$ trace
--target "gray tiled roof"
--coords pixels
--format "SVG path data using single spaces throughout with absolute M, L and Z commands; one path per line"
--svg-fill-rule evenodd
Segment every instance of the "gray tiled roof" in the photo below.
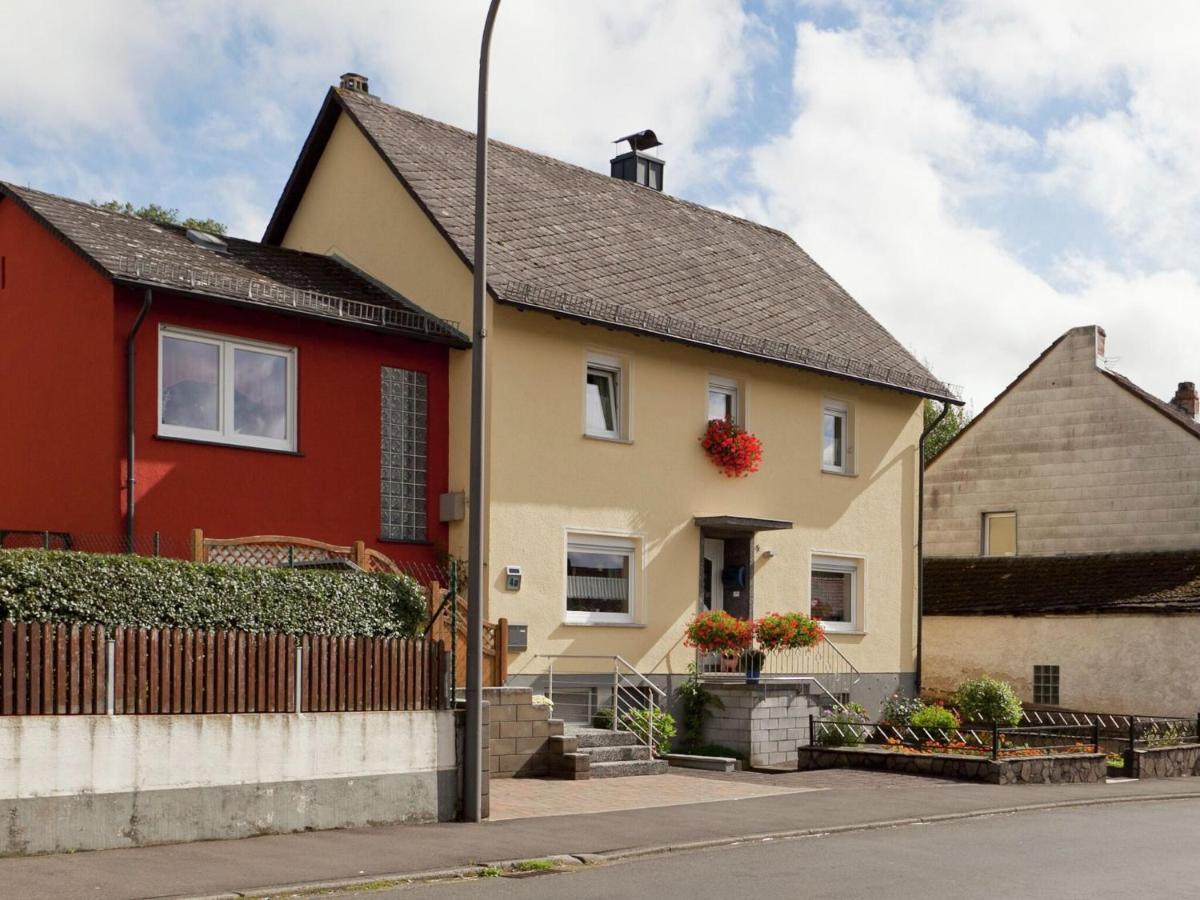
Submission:
M 953 395 L 788 236 L 779 231 L 503 143 L 490 143 L 489 222 L 489 284 L 499 300 L 866 380 L 938 397 Z M 466 259 L 473 256 L 474 134 L 396 108 L 359 92 L 335 91 L 334 95 L 353 116 Z M 280 234 L 280 215 L 288 216 L 284 201 L 267 235 Z
M 924 609 L 926 615 L 1015 615 L 1107 613 L 1167 613 L 1200 612 L 1200 550 L 1183 550 L 1048 556 L 929 558 L 924 563 L 925 586 Z
M 204 249 L 188 238 L 183 227 L 157 224 L 128 214 L 107 211 L 92 205 L 0 181 L 0 197 L 9 197 L 42 221 L 102 273 L 115 280 L 271 308 L 461 344 L 467 339 L 455 328 L 335 258 L 297 251 L 235 238 L 225 238 L 227 255 Z

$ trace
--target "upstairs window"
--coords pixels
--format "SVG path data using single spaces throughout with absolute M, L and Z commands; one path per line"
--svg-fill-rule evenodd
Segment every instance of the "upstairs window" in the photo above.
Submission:
M 217 442 L 240 446 L 291 451 L 296 447 L 295 405 L 296 349 L 224 337 L 163 326 L 159 334 L 159 411 L 158 432 L 159 436 Z
M 625 372 L 621 360 L 597 354 L 588 354 L 585 379 L 585 435 L 593 437 L 612 439 L 622 439 L 627 437 L 625 411 Z
M 823 406 L 822 437 L 822 471 L 838 474 L 851 474 L 852 470 L 850 459 L 852 451 L 850 437 L 850 414 L 848 405 L 840 401 L 826 400 Z
M 717 376 L 711 376 L 708 383 L 707 398 L 707 420 L 722 419 L 741 425 L 740 393 L 737 381 Z
M 982 543 L 982 556 L 1015 556 L 1017 547 L 1017 521 L 1015 512 L 991 512 L 983 514 Z

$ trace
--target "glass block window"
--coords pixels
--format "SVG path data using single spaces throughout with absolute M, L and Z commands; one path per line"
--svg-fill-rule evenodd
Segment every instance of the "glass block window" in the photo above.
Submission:
M 386 540 L 425 541 L 427 536 L 427 377 L 425 373 L 383 366 L 381 373 L 381 537 Z
M 1033 670 L 1033 699 L 1035 704 L 1060 705 L 1060 667 L 1056 665 L 1034 665 Z

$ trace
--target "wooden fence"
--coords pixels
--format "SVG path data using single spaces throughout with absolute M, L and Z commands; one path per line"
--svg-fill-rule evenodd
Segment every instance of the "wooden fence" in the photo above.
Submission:
M 448 592 L 434 581 L 428 588 L 428 607 L 430 622 L 426 638 L 439 642 L 442 647 L 450 648 L 452 639 L 456 641 L 454 656 L 455 684 L 460 687 L 466 686 L 467 632 L 467 608 L 465 599 L 458 595 L 451 602 Z M 500 618 L 496 623 L 484 622 L 482 638 L 483 664 L 483 686 L 504 686 L 507 680 L 508 668 L 508 619 Z M 452 621 L 454 616 L 450 602 L 457 603 L 457 633 L 452 637 Z
M 120 628 L 106 630 L 102 626 L 7 622 L 0 623 L 0 715 L 266 713 L 356 711 L 443 709 L 446 705 L 443 646 L 427 639 L 270 634 L 219 630 Z

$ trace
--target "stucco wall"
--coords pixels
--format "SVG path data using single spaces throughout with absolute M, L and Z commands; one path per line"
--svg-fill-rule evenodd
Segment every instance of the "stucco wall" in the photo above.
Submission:
M 7 717 L 0 720 L 0 814 L 8 825 L 0 839 L 0 854 L 88 849 L 359 825 L 389 821 L 434 821 L 453 817 L 456 804 L 455 729 L 452 711 L 178 716 L 75 716 Z
M 1115 383 L 1097 368 L 1097 329 L 1091 326 L 1073 330 L 931 465 L 926 472 L 926 553 L 930 556 L 978 556 L 983 512 L 1017 511 L 1017 551 L 1019 555 L 1104 552 L 1200 547 L 1200 446 L 1196 437 Z
M 1089 711 L 1166 715 L 1194 716 L 1200 708 L 1200 671 L 1195 650 L 1200 638 L 1200 616 L 1081 615 L 1025 617 L 989 616 L 926 617 L 924 628 L 923 688 L 939 692 L 950 691 L 962 680 L 985 673 L 1012 683 L 1024 701 L 1031 702 L 1033 665 L 1060 665 L 1060 706 Z
M 681 644 L 683 623 L 697 610 L 701 536 L 693 517 L 728 515 L 790 520 L 794 529 L 758 533 L 754 553 L 754 613 L 809 609 L 810 557 L 815 553 L 862 555 L 863 633 L 834 635 L 830 639 L 864 672 L 907 672 L 913 669 L 913 578 L 915 445 L 920 431 L 919 399 L 838 380 L 500 307 L 496 308 L 492 350 L 494 427 L 491 448 L 490 614 L 529 626 L 529 652 L 510 655 L 510 673 L 527 674 L 545 668 L 535 653 L 620 654 L 644 672 L 684 672 L 695 656 Z M 566 532 L 609 532 L 637 536 L 642 552 L 637 623 L 631 627 L 563 624 Z M 761 470 L 745 479 L 727 479 L 706 457 L 697 442 L 705 424 L 707 379 L 714 373 L 742 379 L 749 427 L 765 446 Z M 593 440 L 582 435 L 582 385 L 588 348 L 620 354 L 629 363 L 631 442 Z M 849 477 L 820 472 L 821 401 L 828 396 L 853 404 L 858 475 Z M 520 564 L 525 577 L 519 593 L 503 590 L 504 567 Z

